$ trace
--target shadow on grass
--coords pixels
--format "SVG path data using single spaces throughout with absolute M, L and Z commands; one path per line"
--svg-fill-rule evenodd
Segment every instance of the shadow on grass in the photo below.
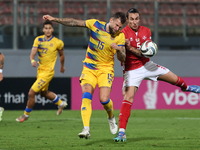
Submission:
M 137 138 L 128 138 L 126 142 L 115 142 L 111 139 L 96 140 L 94 141 L 89 142 L 86 144 L 84 145 L 87 146 L 99 143 L 106 143 L 113 144 L 114 143 L 115 144 L 120 143 L 127 144 L 127 142 L 130 143 L 142 141 L 149 140 L 164 140 L 164 138 L 160 137 L 141 137 Z

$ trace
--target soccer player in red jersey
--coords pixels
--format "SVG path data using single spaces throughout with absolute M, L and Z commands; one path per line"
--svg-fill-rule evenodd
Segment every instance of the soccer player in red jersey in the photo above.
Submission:
M 153 62 L 148 58 L 144 57 L 141 52 L 140 49 L 141 44 L 147 40 L 151 40 L 151 32 L 149 28 L 139 25 L 140 19 L 140 12 L 136 9 L 132 8 L 128 10 L 126 15 L 128 23 L 126 27 L 121 30 L 125 34 L 126 42 L 126 59 L 123 65 L 124 71 L 123 95 L 123 100 L 120 112 L 119 119 L 119 132 L 117 136 L 113 140 L 116 142 L 120 141 L 122 142 L 126 141 L 126 137 L 125 132 L 128 120 L 130 115 L 132 103 L 133 103 L 134 96 L 143 79 L 147 78 L 154 81 L 161 80 L 180 87 L 183 91 L 187 91 L 196 93 L 200 93 L 200 86 L 194 85 L 188 86 L 183 79 L 176 75 L 168 69 Z

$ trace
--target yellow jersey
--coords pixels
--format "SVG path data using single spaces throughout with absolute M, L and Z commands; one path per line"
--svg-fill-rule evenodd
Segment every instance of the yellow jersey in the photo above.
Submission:
M 124 33 L 123 33 L 120 31 L 115 34 L 115 37 L 112 37 L 109 32 L 106 31 L 106 27 L 107 23 L 94 19 L 89 19 L 91 20 L 86 20 L 86 24 L 85 26 L 90 29 L 91 33 L 90 32 L 90 37 L 88 47 L 86 53 L 86 57 L 84 61 L 83 60 L 84 66 L 85 67 L 86 67 L 93 70 L 98 70 L 108 68 L 113 70 L 114 62 L 114 56 L 116 52 L 116 50 L 111 47 L 112 42 L 113 43 L 115 43 L 119 46 L 125 46 L 125 38 Z
M 62 49 L 64 45 L 63 41 L 53 36 L 48 40 L 46 40 L 44 35 L 42 35 L 37 37 L 36 37 L 33 44 L 33 47 L 36 47 L 38 51 L 39 66 L 38 69 L 42 69 L 51 71 L 55 69 L 54 68 L 57 58 L 57 51 Z

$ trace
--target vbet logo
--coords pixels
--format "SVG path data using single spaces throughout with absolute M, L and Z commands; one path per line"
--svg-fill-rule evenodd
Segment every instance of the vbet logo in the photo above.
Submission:
M 165 85 L 162 84 L 162 82 L 156 82 L 148 80 L 149 81 L 146 81 L 146 90 L 143 95 L 143 101 L 145 105 L 146 109 L 158 109 L 162 108 L 163 109 L 180 108 L 183 106 L 189 108 L 195 108 L 191 106 L 196 106 L 200 101 L 200 94 L 198 94 L 190 92 L 182 92 L 180 88 L 175 86 L 175 88 L 166 88 Z M 159 85 L 159 90 L 158 87 L 158 83 Z M 172 86 L 174 85 L 169 85 Z
M 28 98 L 28 96 L 24 93 L 23 92 L 20 94 L 12 94 L 11 92 L 7 92 L 2 95 L 0 93 L 0 100 L 2 101 L 4 98 L 4 103 L 7 104 L 18 104 L 22 103 L 22 104 L 27 102 Z M 35 103 L 42 104 L 42 106 L 44 106 L 49 103 L 51 103 L 53 102 L 49 100 L 43 97 L 42 98 L 39 94 L 35 96 Z M 67 102 L 68 98 L 67 100 L 67 94 L 57 94 L 60 99 Z

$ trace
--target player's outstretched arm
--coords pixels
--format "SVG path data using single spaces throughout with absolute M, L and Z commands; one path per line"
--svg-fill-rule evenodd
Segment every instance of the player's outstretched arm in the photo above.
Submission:
M 60 72 L 63 73 L 64 73 L 65 69 L 64 64 L 65 57 L 64 53 L 63 48 L 62 49 L 57 52 L 59 52 L 60 62 L 61 66 L 60 67 Z
M 4 63 L 5 58 L 3 54 L 1 52 L 0 54 L 0 83 L 3 79 L 3 73 L 2 75 Z
M 124 40 L 127 42 L 125 42 L 126 46 L 126 49 L 130 51 L 135 54 L 135 55 L 140 57 L 144 57 L 141 52 L 140 50 L 135 48 L 130 45 L 130 41 L 128 39 Z
M 43 20 L 47 20 L 56 22 L 62 24 L 66 26 L 79 27 L 87 27 L 85 25 L 85 21 L 83 20 L 79 20 L 71 18 L 56 18 L 49 15 L 44 15 L 43 18 Z
M 37 62 L 35 60 L 35 56 L 37 52 L 37 48 L 36 47 L 32 47 L 31 53 L 30 56 L 31 65 L 34 67 L 37 67 Z
M 126 58 L 125 47 L 123 46 L 119 46 L 115 43 L 112 43 L 111 46 L 114 50 L 115 48 L 117 52 L 117 57 L 119 61 L 124 62 Z

